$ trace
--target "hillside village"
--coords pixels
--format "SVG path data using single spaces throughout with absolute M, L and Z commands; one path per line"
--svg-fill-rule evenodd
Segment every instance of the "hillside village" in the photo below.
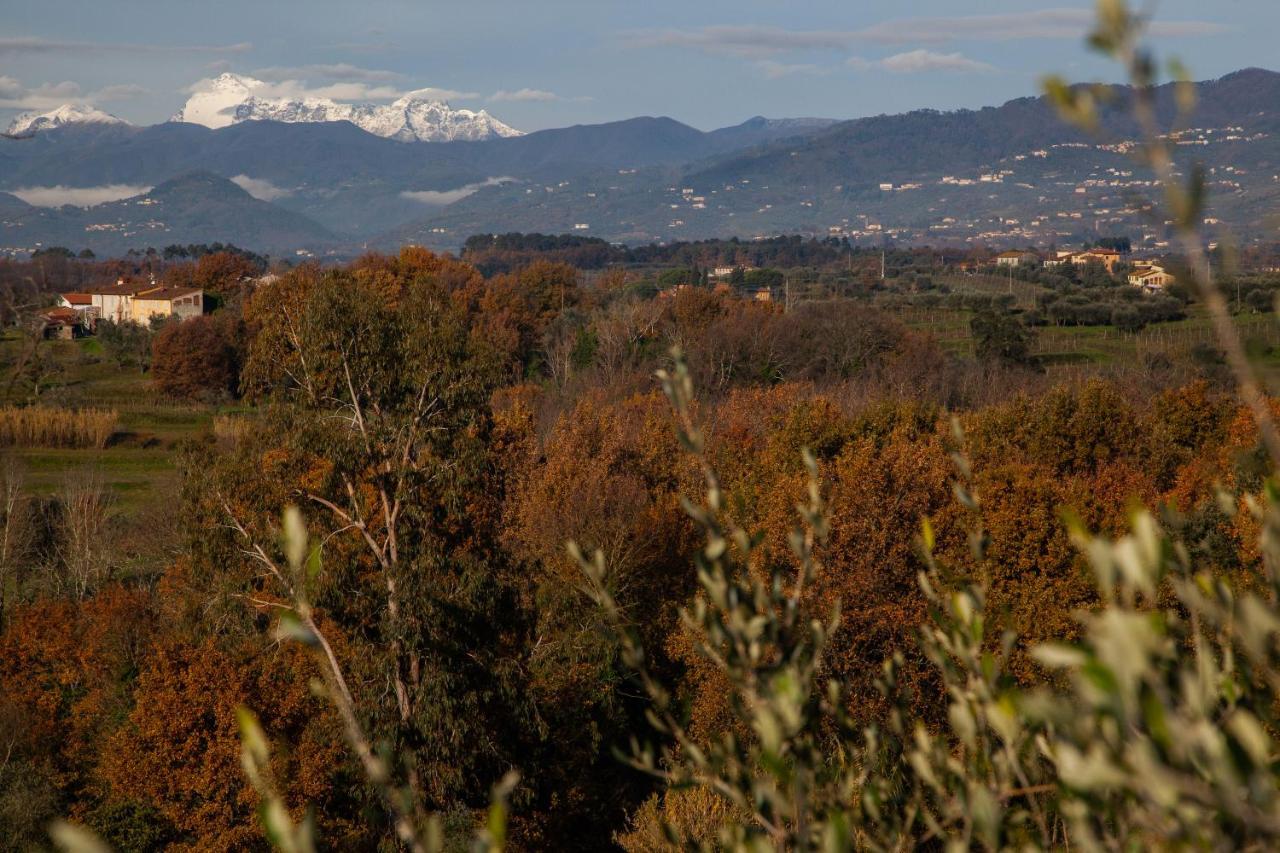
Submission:
M 921 175 L 904 180 L 884 180 L 860 186 L 841 182 L 824 188 L 812 186 L 798 197 L 793 188 L 754 184 L 750 178 L 708 189 L 687 186 L 671 189 L 669 231 L 674 235 L 696 234 L 700 212 L 720 210 L 725 217 L 769 221 L 800 215 L 812 221 L 812 231 L 872 245 L 888 241 L 911 244 L 966 245 L 1025 243 L 1045 244 L 1079 238 L 1082 234 L 1132 233 L 1135 245 L 1150 251 L 1168 250 L 1170 221 L 1152 222 L 1149 198 L 1159 190 L 1159 182 L 1136 173 L 1130 158 L 1138 143 L 1132 139 L 1109 142 L 1061 142 L 1015 154 L 968 173 Z M 1250 148 L 1271 138 L 1270 133 L 1229 126 L 1185 129 L 1166 136 L 1178 148 L 1194 146 L 1198 155 L 1224 161 L 1206 169 L 1206 185 L 1216 205 L 1234 207 L 1260 188 L 1249 167 L 1232 163 L 1253 158 Z M 866 211 L 844 216 L 822 229 L 821 212 L 860 207 Z M 1207 215 L 1202 224 L 1213 234 L 1224 222 L 1222 216 Z M 754 214 L 742 210 L 742 200 L 749 197 L 755 205 Z M 1280 175 L 1268 175 L 1266 181 L 1280 185 Z
M 997 267 L 1010 268 L 1039 265 L 1046 269 L 1055 270 L 1066 266 L 1085 267 L 1091 264 L 1098 264 L 1109 275 L 1115 276 L 1118 267 L 1125 261 L 1125 255 L 1117 250 L 1100 247 L 1094 247 L 1081 251 L 1057 250 L 1043 257 L 1037 252 L 1029 250 L 1008 250 L 995 255 L 994 262 Z M 1165 269 L 1164 265 L 1153 260 L 1143 260 L 1124 264 L 1124 279 L 1129 284 L 1151 293 L 1162 291 L 1176 282 L 1176 277 Z

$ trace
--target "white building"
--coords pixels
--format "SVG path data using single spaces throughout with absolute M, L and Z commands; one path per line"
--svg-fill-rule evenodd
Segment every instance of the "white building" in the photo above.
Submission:
M 93 311 L 95 319 L 105 319 L 116 323 L 127 322 L 147 323 L 154 317 L 177 316 L 184 319 L 204 314 L 203 290 L 196 288 L 169 287 L 152 281 L 145 284 L 130 284 L 119 279 L 115 285 L 92 288 L 83 293 L 67 294 L 68 303 L 73 299 L 82 304 L 84 296 L 90 301 L 87 311 Z M 75 303 L 68 306 L 80 309 Z

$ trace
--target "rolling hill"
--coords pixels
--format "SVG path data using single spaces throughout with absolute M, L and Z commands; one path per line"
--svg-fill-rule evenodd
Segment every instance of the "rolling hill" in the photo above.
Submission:
M 98 255 L 122 254 L 131 248 L 160 247 L 174 243 L 206 242 L 214 222 L 223 242 L 260 247 L 264 250 L 291 254 L 299 249 L 323 252 L 341 242 L 336 235 L 308 218 L 255 198 L 230 181 L 208 172 L 191 172 L 161 183 L 143 195 L 89 207 L 48 208 L 32 206 L 9 194 L 0 194 L 0 246 L 31 248 L 56 245 L 93 250 Z

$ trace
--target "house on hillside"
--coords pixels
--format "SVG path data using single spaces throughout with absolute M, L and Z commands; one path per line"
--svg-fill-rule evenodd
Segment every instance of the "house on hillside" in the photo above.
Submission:
M 176 316 L 184 319 L 202 314 L 204 309 L 203 291 L 198 288 L 169 287 L 152 281 L 143 284 L 133 283 L 118 280 L 116 284 L 89 289 L 85 294 L 91 299 L 91 308 L 97 311 L 95 319 L 105 319 L 117 323 L 126 322 L 147 323 L 154 317 L 165 317 Z
M 1078 254 L 1074 258 L 1074 263 L 1082 266 L 1092 262 L 1100 263 L 1106 269 L 1109 274 L 1113 274 L 1116 265 L 1121 259 L 1120 252 L 1111 249 L 1095 248 Z
M 38 320 L 41 325 L 42 336 L 46 339 L 69 340 L 82 336 L 88 332 L 88 325 L 83 314 L 72 307 L 60 306 L 48 310 L 39 315 Z
M 1025 263 L 1033 263 L 1038 261 L 1038 257 L 1035 253 L 1021 250 L 1009 250 L 1001 253 L 995 257 L 995 263 L 999 266 L 1004 266 L 1015 267 Z
M 1117 251 L 1109 249 L 1097 248 L 1080 252 L 1064 251 L 1057 251 L 1054 258 L 1044 260 L 1044 267 L 1049 268 L 1055 268 L 1068 263 L 1081 268 L 1091 263 L 1097 263 L 1103 266 L 1109 274 L 1114 274 L 1115 265 L 1121 260 L 1121 254 Z
M 1175 277 L 1169 273 L 1161 266 L 1157 264 L 1136 264 L 1128 275 L 1128 284 L 1139 287 L 1148 292 L 1155 292 L 1163 290 L 1176 281 Z
M 134 295 L 132 302 L 133 319 L 137 322 L 144 323 L 155 317 L 165 318 L 174 316 L 185 319 L 203 314 L 203 292 L 199 289 L 161 286 L 142 291 Z
M 1065 264 L 1071 263 L 1076 253 L 1069 250 L 1059 250 L 1055 252 L 1053 257 L 1044 260 L 1043 265 L 1046 268 L 1056 268 Z
M 70 309 L 79 313 L 88 327 L 92 325 L 97 316 L 97 310 L 94 306 L 92 297 L 89 293 L 73 292 L 58 295 L 58 307 Z

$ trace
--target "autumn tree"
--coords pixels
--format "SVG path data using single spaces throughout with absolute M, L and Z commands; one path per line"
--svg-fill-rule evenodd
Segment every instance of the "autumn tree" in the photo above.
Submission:
M 148 592 L 109 584 L 87 599 L 43 598 L 11 609 L 8 627 L 0 633 L 0 827 L 8 844 L 45 837 L 49 822 L 57 815 L 85 818 L 102 800 L 97 769 L 105 740 L 131 705 L 131 677 L 142 665 L 160 622 L 154 602 Z
M 272 558 L 278 507 L 290 503 L 305 507 L 318 541 L 325 541 L 325 566 L 309 595 L 330 626 L 352 649 L 349 677 L 358 714 L 370 724 L 370 738 L 395 746 L 395 778 L 412 792 L 417 807 L 438 812 L 487 805 L 489 789 L 511 766 L 522 766 L 528 709 L 520 677 L 526 627 L 517 581 L 495 539 L 500 512 L 497 467 L 488 447 L 493 422 L 487 406 L 495 376 L 442 283 L 428 274 L 404 280 L 385 268 L 375 276 L 302 270 L 258 291 L 248 313 L 257 330 L 245 372 L 248 385 L 266 407 L 263 427 L 240 441 L 234 453 L 191 480 L 196 514 L 230 533 L 201 545 L 206 583 L 239 590 L 268 615 L 287 590 L 263 582 L 260 560 Z M 276 309 L 258 314 L 260 299 Z
M 240 370 L 243 359 L 243 337 L 242 324 L 234 314 L 225 311 L 212 315 L 193 317 L 164 327 L 155 337 L 152 346 L 151 371 L 153 385 L 163 394 L 180 399 L 215 400 L 235 395 L 238 391 Z
M 136 682 L 132 711 L 101 747 L 101 776 L 106 798 L 93 817 L 109 837 L 131 829 L 124 807 L 152 811 L 151 825 L 168 828 L 168 842 L 208 849 L 230 849 L 255 845 L 260 837 L 254 814 L 259 800 L 241 771 L 235 711 L 237 705 L 252 705 L 270 734 L 295 748 L 277 756 L 280 777 L 288 780 L 290 799 L 299 817 L 307 806 L 313 809 L 328 841 L 337 847 L 368 846 L 370 830 L 350 820 L 360 804 L 350 801 L 345 778 L 350 771 L 336 720 L 306 686 L 313 673 L 299 649 L 264 655 L 245 641 L 223 649 L 212 637 L 194 645 L 170 636 L 149 650 Z

